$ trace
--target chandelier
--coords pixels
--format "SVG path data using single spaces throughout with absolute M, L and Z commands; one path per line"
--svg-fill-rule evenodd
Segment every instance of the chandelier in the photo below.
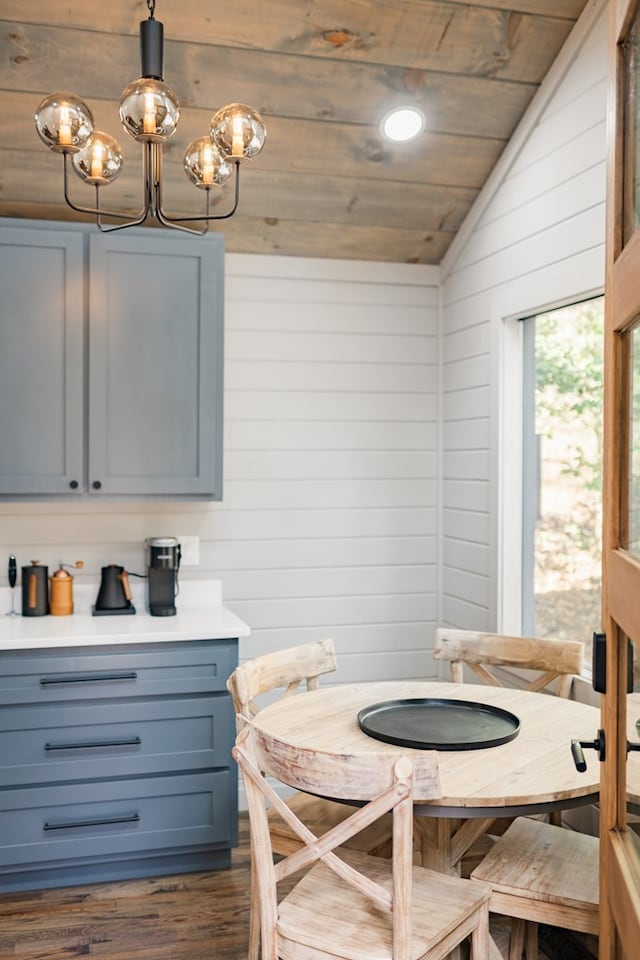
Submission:
M 100 190 L 115 180 L 123 166 L 122 150 L 115 138 L 94 129 L 93 115 L 85 102 L 74 94 L 66 92 L 53 93 L 40 103 L 35 114 L 36 129 L 41 140 L 53 151 L 63 155 L 64 199 L 74 211 L 93 215 L 99 230 L 108 232 L 142 224 L 151 216 L 163 226 L 201 235 L 207 232 L 210 221 L 230 218 L 237 210 L 239 199 L 239 169 L 241 163 L 256 156 L 264 145 L 266 130 L 260 114 L 246 104 L 233 103 L 221 108 L 212 116 L 209 135 L 195 139 L 187 146 L 183 158 L 184 171 L 191 183 L 205 192 L 205 211 L 199 216 L 170 215 L 163 209 L 163 150 L 165 141 L 175 133 L 179 118 L 179 102 L 173 91 L 163 81 L 163 24 L 155 18 L 155 0 L 146 0 L 149 17 L 140 23 L 141 76 L 126 87 L 121 96 L 119 107 L 120 120 L 126 132 L 142 145 L 143 197 L 141 211 L 133 216 L 130 211 L 103 209 Z M 69 164 L 80 179 L 95 188 L 95 206 L 84 206 L 73 201 L 69 194 Z M 235 183 L 232 208 L 224 213 L 211 213 L 211 191 L 226 183 L 233 176 Z M 125 222 L 105 225 L 102 218 L 111 218 Z M 191 221 L 200 223 L 199 227 L 185 226 Z

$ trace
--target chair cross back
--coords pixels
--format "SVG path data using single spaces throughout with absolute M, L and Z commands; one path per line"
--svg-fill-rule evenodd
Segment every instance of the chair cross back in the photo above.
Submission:
M 283 697 L 290 696 L 298 692 L 301 686 L 311 690 L 318 688 L 319 676 L 336 671 L 337 663 L 333 641 L 327 638 L 319 641 L 276 651 L 246 662 L 237 667 L 227 682 L 227 687 L 232 697 L 236 714 L 251 720 L 257 713 L 259 708 L 255 701 L 262 694 L 277 689 L 284 688 Z
M 369 796 L 373 790 L 378 794 L 364 806 L 355 809 L 350 817 L 331 829 L 321 837 L 317 837 L 291 810 L 275 791 L 263 774 L 285 776 L 299 787 L 300 781 L 291 767 L 291 775 L 283 774 L 283 767 L 289 768 L 291 749 L 270 737 L 266 749 L 260 749 L 260 735 L 251 734 L 248 725 L 240 734 L 233 754 L 245 779 L 248 799 L 253 792 L 252 832 L 255 828 L 256 801 L 259 807 L 258 815 L 264 828 L 265 818 L 261 816 L 265 801 L 278 812 L 303 843 L 302 847 L 273 866 L 273 878 L 276 883 L 320 860 L 338 875 L 368 896 L 382 909 L 390 914 L 394 898 L 387 890 L 364 876 L 333 852 L 338 847 L 389 811 L 396 810 L 395 818 L 402 817 L 401 833 L 409 843 L 407 856 L 412 859 L 411 833 L 412 825 L 412 764 L 407 756 L 397 756 L 390 770 L 388 764 L 381 764 L 378 756 L 373 756 L 363 763 L 361 757 L 318 756 L 321 768 L 313 770 L 314 786 L 333 790 L 338 783 L 341 795 L 355 797 L 365 792 Z M 431 765 L 434 797 L 440 795 L 436 763 Z
M 464 682 L 463 666 L 467 665 L 473 673 L 489 685 L 504 686 L 499 677 L 488 668 L 504 666 L 539 671 L 538 675 L 526 684 L 525 689 L 538 692 L 557 681 L 555 692 L 565 698 L 569 696 L 573 676 L 580 673 L 583 657 L 583 644 L 577 641 L 559 641 L 551 639 L 509 636 L 497 634 L 441 628 L 436 631 L 434 659 L 449 661 L 451 666 L 451 679 L 455 682 Z

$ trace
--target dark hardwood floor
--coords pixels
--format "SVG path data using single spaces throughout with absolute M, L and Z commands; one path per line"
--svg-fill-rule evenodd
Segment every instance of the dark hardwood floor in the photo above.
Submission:
M 240 844 L 233 852 L 232 870 L 27 892 L 0 894 L 0 960 L 72 960 L 77 957 L 91 957 L 97 960 L 247 960 L 250 863 L 247 818 L 240 816 Z M 540 960 L 576 960 L 596 955 L 582 950 L 579 942 L 572 951 L 570 942 L 563 940 L 549 952 L 540 952 Z M 507 950 L 508 926 L 492 921 L 492 931 L 504 956 Z M 541 937 L 541 943 L 547 948 L 548 941 Z
M 76 957 L 93 957 L 108 960 L 234 960 L 245 960 L 248 937 L 249 884 L 250 868 L 247 819 L 240 818 L 240 846 L 233 851 L 233 869 L 132 881 L 89 885 L 0 895 L 0 960 L 69 960 Z

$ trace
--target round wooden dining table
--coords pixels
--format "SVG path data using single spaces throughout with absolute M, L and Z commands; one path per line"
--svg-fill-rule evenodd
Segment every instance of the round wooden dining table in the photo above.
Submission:
M 414 808 L 418 821 L 425 824 L 422 847 L 423 864 L 446 873 L 459 873 L 461 858 L 478 837 L 485 833 L 495 819 L 573 807 L 597 800 L 599 789 L 599 763 L 594 751 L 585 750 L 586 772 L 578 773 L 571 755 L 571 739 L 593 740 L 600 723 L 599 708 L 546 694 L 472 684 L 458 684 L 433 681 L 390 681 L 330 686 L 283 699 L 262 709 L 252 721 L 258 729 L 290 745 L 296 751 L 297 761 L 304 764 L 304 751 L 351 753 L 377 751 L 419 753 L 414 747 L 401 746 L 374 738 L 361 730 L 357 716 L 362 709 L 390 701 L 434 699 L 479 704 L 515 715 L 520 724 L 516 735 L 506 742 L 472 749 L 437 749 L 441 794 L 438 799 L 422 799 L 417 790 Z

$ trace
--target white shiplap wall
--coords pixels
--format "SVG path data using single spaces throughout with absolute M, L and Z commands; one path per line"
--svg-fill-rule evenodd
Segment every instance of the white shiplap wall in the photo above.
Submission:
M 135 572 L 143 570 L 143 540 L 151 535 L 199 535 L 201 567 L 184 569 L 184 577 L 211 576 L 223 579 L 225 601 L 253 628 L 240 650 L 242 659 L 273 649 L 329 635 L 334 637 L 340 660 L 339 680 L 428 676 L 433 669 L 426 651 L 436 619 L 436 546 L 438 347 L 438 270 L 430 267 L 231 255 L 226 258 L 224 489 L 223 503 L 0 504 L 0 558 L 14 552 L 20 565 L 36 557 L 53 568 L 59 561 L 86 560 L 85 580 L 97 577 L 101 565 L 117 561 Z
M 520 456 L 503 431 L 505 420 L 514 413 L 504 389 L 515 357 L 505 352 L 517 318 L 598 291 L 604 284 L 605 121 L 607 78 L 607 20 L 604 0 L 593 0 L 587 7 L 556 64 L 443 262 L 442 423 L 442 590 L 438 619 L 444 624 L 473 629 L 503 629 L 500 569 L 507 561 L 499 548 L 519 517 L 502 514 L 498 505 L 510 502 L 502 467 Z

